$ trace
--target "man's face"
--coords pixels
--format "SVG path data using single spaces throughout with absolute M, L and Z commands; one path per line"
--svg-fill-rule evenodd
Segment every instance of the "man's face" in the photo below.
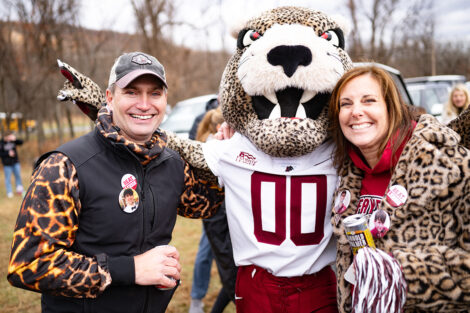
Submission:
M 125 201 L 127 206 L 133 206 L 135 201 L 134 197 L 132 196 L 134 195 L 128 194 L 125 197 Z
M 137 78 L 133 81 L 125 88 L 120 88 L 116 85 L 114 94 L 109 90 L 106 91 L 107 102 L 108 106 L 113 112 L 113 123 L 121 129 L 121 134 L 127 139 L 134 142 L 142 144 L 149 140 L 162 121 L 164 116 L 167 103 L 167 94 L 161 81 L 153 75 L 144 75 Z

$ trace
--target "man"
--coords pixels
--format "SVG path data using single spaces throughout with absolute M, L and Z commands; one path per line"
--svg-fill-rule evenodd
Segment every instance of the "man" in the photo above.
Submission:
M 0 155 L 4 169 L 5 180 L 5 184 L 8 198 L 13 198 L 13 191 L 11 181 L 11 175 L 13 174 L 15 177 L 16 193 L 21 196 L 23 192 L 23 187 L 21 179 L 21 175 L 20 164 L 16 147 L 23 144 L 22 140 L 16 138 L 15 134 L 8 130 L 5 134 L 4 138 L 0 140 Z
M 144 53 L 136 52 L 120 55 L 111 70 L 106 96 L 107 106 L 99 111 L 95 130 L 41 157 L 33 174 L 32 183 L 24 199 L 15 228 L 9 267 L 8 279 L 13 286 L 42 292 L 42 312 L 164 312 L 180 277 L 179 252 L 169 245 L 177 214 L 195 218 L 211 216 L 221 198 L 218 189 L 207 187 L 196 180 L 189 166 L 172 150 L 165 148 L 166 138 L 158 129 L 164 115 L 167 102 L 167 86 L 164 69 L 157 59 Z M 131 187 L 138 197 L 136 210 L 130 213 L 123 211 L 121 191 Z

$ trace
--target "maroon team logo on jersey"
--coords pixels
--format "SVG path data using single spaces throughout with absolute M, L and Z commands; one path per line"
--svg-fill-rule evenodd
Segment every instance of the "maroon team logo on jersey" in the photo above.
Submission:
M 241 153 L 237 156 L 236 161 L 239 162 L 250 165 L 254 166 L 257 162 L 255 157 L 252 155 L 246 152 L 239 152 Z
M 356 213 L 357 214 L 371 214 L 376 210 L 382 199 L 382 197 L 371 195 L 365 195 L 360 197 L 357 208 Z

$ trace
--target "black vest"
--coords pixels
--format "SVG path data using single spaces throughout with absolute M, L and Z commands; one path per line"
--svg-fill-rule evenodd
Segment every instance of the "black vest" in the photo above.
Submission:
M 134 268 L 129 265 L 133 257 L 159 245 L 165 245 L 170 242 L 177 215 L 177 208 L 184 186 L 184 163 L 176 152 L 165 148 L 160 156 L 144 167 L 133 153 L 122 144 L 111 142 L 95 131 L 63 145 L 55 151 L 67 155 L 76 168 L 79 181 L 79 194 L 81 205 L 76 236 L 72 250 L 89 257 L 104 253 L 108 256 L 108 264 L 113 283 L 100 295 L 95 299 L 78 299 L 43 295 L 42 302 L 44 312 L 164 312 L 174 291 L 161 291 L 153 286 L 138 286 L 134 284 Z M 136 191 L 139 197 L 138 208 L 132 213 L 125 213 L 119 204 L 119 196 L 122 190 L 121 180 L 125 174 L 132 174 L 137 180 Z M 39 162 L 50 153 L 41 158 Z

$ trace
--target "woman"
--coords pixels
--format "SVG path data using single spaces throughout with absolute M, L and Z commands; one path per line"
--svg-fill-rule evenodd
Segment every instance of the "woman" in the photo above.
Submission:
M 470 99 L 469 92 L 464 84 L 459 84 L 454 86 L 449 94 L 448 99 L 444 107 L 444 111 L 442 115 L 442 123 L 446 124 L 457 117 L 463 111 L 468 108 L 470 103 Z
M 230 237 L 226 215 L 225 201 L 219 208 L 215 215 L 208 219 L 203 220 L 203 228 L 198 250 L 194 266 L 190 308 L 188 313 L 193 313 L 204 312 L 202 300 L 205 296 L 209 285 L 212 260 L 215 258 L 220 278 L 222 283 L 222 287 L 210 312 L 213 313 L 222 313 L 230 301 L 234 301 L 235 293 L 235 285 L 237 269 L 234 263 Z M 206 113 L 199 124 L 197 130 L 196 140 L 203 142 L 211 140 L 224 120 L 220 107 L 206 111 Z
M 459 137 L 451 130 L 445 127 L 430 115 L 422 115 L 418 123 L 414 122 L 407 107 L 401 99 L 392 79 L 385 71 L 373 66 L 354 68 L 341 78 L 332 93 L 329 111 L 332 136 L 337 146 L 334 158 L 341 179 L 336 195 L 345 190 L 351 193 L 350 204 L 344 212 L 333 217 L 334 230 L 338 240 L 337 268 L 339 312 L 351 312 L 351 284 L 345 280 L 344 275 L 353 260 L 353 255 L 346 236 L 343 222 L 345 217 L 361 212 L 371 214 L 375 211 L 382 210 L 387 213 L 390 221 L 388 232 L 374 238 L 376 247 L 393 256 L 401 266 L 407 286 L 405 312 L 430 312 L 434 311 L 467 312 L 470 305 L 470 152 L 459 145 Z M 365 203 L 375 203 L 377 205 L 365 207 Z

